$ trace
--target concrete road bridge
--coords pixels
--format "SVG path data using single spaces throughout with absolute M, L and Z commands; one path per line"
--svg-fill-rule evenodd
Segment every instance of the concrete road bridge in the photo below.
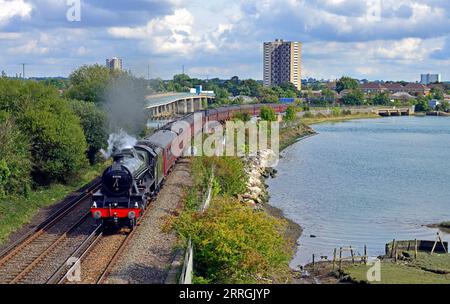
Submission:
M 179 114 L 185 114 L 204 109 L 215 99 L 215 95 L 210 93 L 205 93 L 203 92 L 199 94 L 193 93 L 165 93 L 146 96 L 146 104 L 145 109 L 148 113 L 148 116 L 152 118 L 157 118 L 170 117 Z
M 381 116 L 406 116 L 413 115 L 415 111 L 415 107 L 413 106 L 411 107 L 402 107 L 382 108 L 378 108 L 374 109 L 374 113 L 375 113 Z

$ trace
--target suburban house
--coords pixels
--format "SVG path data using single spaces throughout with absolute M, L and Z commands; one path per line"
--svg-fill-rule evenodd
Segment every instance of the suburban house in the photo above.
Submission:
M 389 93 L 394 94 L 399 92 L 403 92 L 403 85 L 400 83 L 385 83 L 384 86 L 389 92 Z
M 409 83 L 403 87 L 403 91 L 415 96 L 424 96 L 429 94 L 430 92 L 430 88 L 422 84 L 418 83 Z
M 360 85 L 360 89 L 366 94 L 377 93 L 381 93 L 387 91 L 386 87 L 379 83 L 370 82 L 365 84 Z
M 412 100 L 416 99 L 416 97 L 409 94 L 410 93 L 404 92 L 397 92 L 390 95 L 390 97 L 391 100 L 397 100 L 406 102 Z

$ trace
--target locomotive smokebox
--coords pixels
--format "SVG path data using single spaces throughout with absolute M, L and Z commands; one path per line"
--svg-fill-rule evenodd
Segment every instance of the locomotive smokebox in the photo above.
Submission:
M 103 174 L 102 179 L 102 183 L 105 191 L 111 196 L 121 196 L 128 195 L 133 183 L 133 179 L 132 176 L 128 170 L 122 166 L 118 165 L 119 166 L 112 166 L 106 169 Z

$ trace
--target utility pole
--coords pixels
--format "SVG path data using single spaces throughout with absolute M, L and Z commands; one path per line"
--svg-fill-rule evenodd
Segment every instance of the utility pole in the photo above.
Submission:
M 182 73 L 184 76 L 185 73 L 185 69 L 183 64 L 182 66 Z

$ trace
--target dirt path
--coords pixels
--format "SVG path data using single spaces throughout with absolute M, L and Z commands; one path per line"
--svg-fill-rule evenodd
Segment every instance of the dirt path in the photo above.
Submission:
M 167 232 L 163 230 L 168 216 L 173 215 L 181 205 L 184 197 L 185 189 L 192 185 L 189 159 L 181 159 L 175 168 L 171 174 L 170 174 L 156 200 L 152 202 L 146 215 L 137 228 L 136 233 L 130 241 L 107 278 L 104 283 L 111 284 L 125 284 L 129 283 L 140 284 L 163 284 L 168 274 L 169 269 L 175 255 L 173 249 L 177 241 L 176 233 L 172 231 Z

